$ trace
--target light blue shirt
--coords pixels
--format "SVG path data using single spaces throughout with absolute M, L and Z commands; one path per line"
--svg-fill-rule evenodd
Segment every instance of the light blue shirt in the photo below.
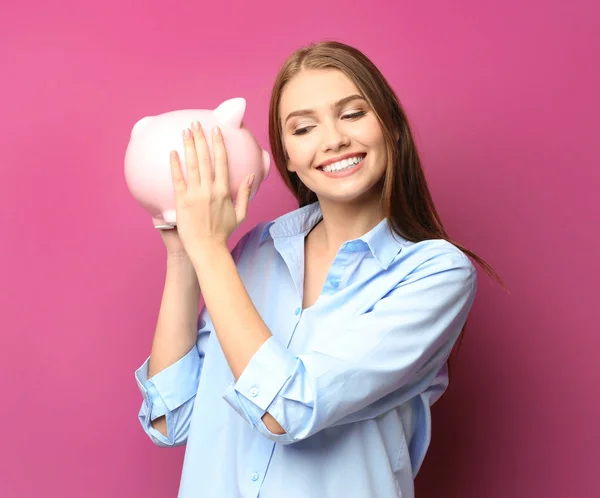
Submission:
M 413 498 L 413 481 L 423 461 L 431 436 L 430 407 L 448 386 L 447 358 L 466 320 L 476 294 L 477 281 L 474 266 L 460 250 L 442 239 L 415 243 L 393 236 L 385 219 L 365 235 L 342 245 L 330 269 L 320 296 L 313 306 L 302 310 L 305 236 L 322 217 L 318 202 L 257 226 L 241 239 L 232 252 L 241 277 L 256 308 L 273 335 L 261 346 L 236 382 L 232 375 L 205 307 L 200 314 L 197 345 L 177 362 L 148 380 L 148 359 L 135 373 L 143 398 L 139 419 L 145 431 L 157 446 L 186 445 L 179 498 Z M 281 435 L 271 434 L 260 418 L 268 411 L 287 433 Z M 150 421 L 166 414 L 168 438 L 152 428 Z

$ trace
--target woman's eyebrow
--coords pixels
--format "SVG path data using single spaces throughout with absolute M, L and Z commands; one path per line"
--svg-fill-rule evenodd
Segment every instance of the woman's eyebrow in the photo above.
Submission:
M 352 101 L 357 100 L 365 100 L 363 96 L 356 94 L 342 98 L 330 106 L 333 108 L 338 108 Z M 315 109 L 302 109 L 304 110 L 299 110 L 289 113 L 285 120 L 286 123 L 290 118 L 297 116 L 303 116 L 315 114 Z

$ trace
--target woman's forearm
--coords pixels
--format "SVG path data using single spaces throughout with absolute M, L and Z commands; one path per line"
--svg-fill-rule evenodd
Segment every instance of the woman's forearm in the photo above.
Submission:
M 179 360 L 189 352 L 197 340 L 197 325 L 199 306 L 200 290 L 197 278 L 192 264 L 187 256 L 172 256 L 167 259 L 167 267 L 164 287 L 151 353 L 149 365 L 149 377 L 153 376 Z
M 204 300 L 222 349 L 235 379 L 238 379 L 256 352 L 272 335 L 256 309 L 240 277 L 233 259 L 226 245 L 205 246 L 190 255 L 197 274 Z M 263 418 L 263 422 L 272 432 L 281 434 L 285 432 L 268 412 Z
M 185 255 L 168 257 L 164 288 L 151 351 L 148 373 L 148 377 L 152 377 L 176 362 L 187 354 L 194 346 L 197 339 L 197 323 L 199 307 L 200 290 L 196 274 L 190 259 Z M 158 418 L 151 423 L 153 427 L 166 436 L 167 432 L 165 416 Z

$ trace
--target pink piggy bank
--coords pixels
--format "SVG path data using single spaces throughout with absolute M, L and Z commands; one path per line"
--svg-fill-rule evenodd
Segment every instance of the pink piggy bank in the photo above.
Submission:
M 255 177 L 250 198 L 254 197 L 260 185 L 268 176 L 270 164 L 269 153 L 261 148 L 252 134 L 242 123 L 247 103 L 244 98 L 234 98 L 221 103 L 215 110 L 178 110 L 154 116 L 142 118 L 133 127 L 125 156 L 125 176 L 128 187 L 132 195 L 150 214 L 155 228 L 168 229 L 176 226 L 175 202 L 169 156 L 170 150 L 177 150 L 181 161 L 183 174 L 187 179 L 182 134 L 183 128 L 190 128 L 192 122 L 198 120 L 201 124 L 213 159 L 211 129 L 217 124 L 221 129 L 228 157 L 230 185 L 230 197 L 235 201 L 239 187 L 247 176 L 254 173 Z

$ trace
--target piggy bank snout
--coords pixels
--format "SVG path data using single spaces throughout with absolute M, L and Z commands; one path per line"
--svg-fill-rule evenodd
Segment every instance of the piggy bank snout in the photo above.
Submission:
M 270 169 L 270 156 L 268 152 L 266 150 L 262 149 L 263 180 L 267 179 Z

